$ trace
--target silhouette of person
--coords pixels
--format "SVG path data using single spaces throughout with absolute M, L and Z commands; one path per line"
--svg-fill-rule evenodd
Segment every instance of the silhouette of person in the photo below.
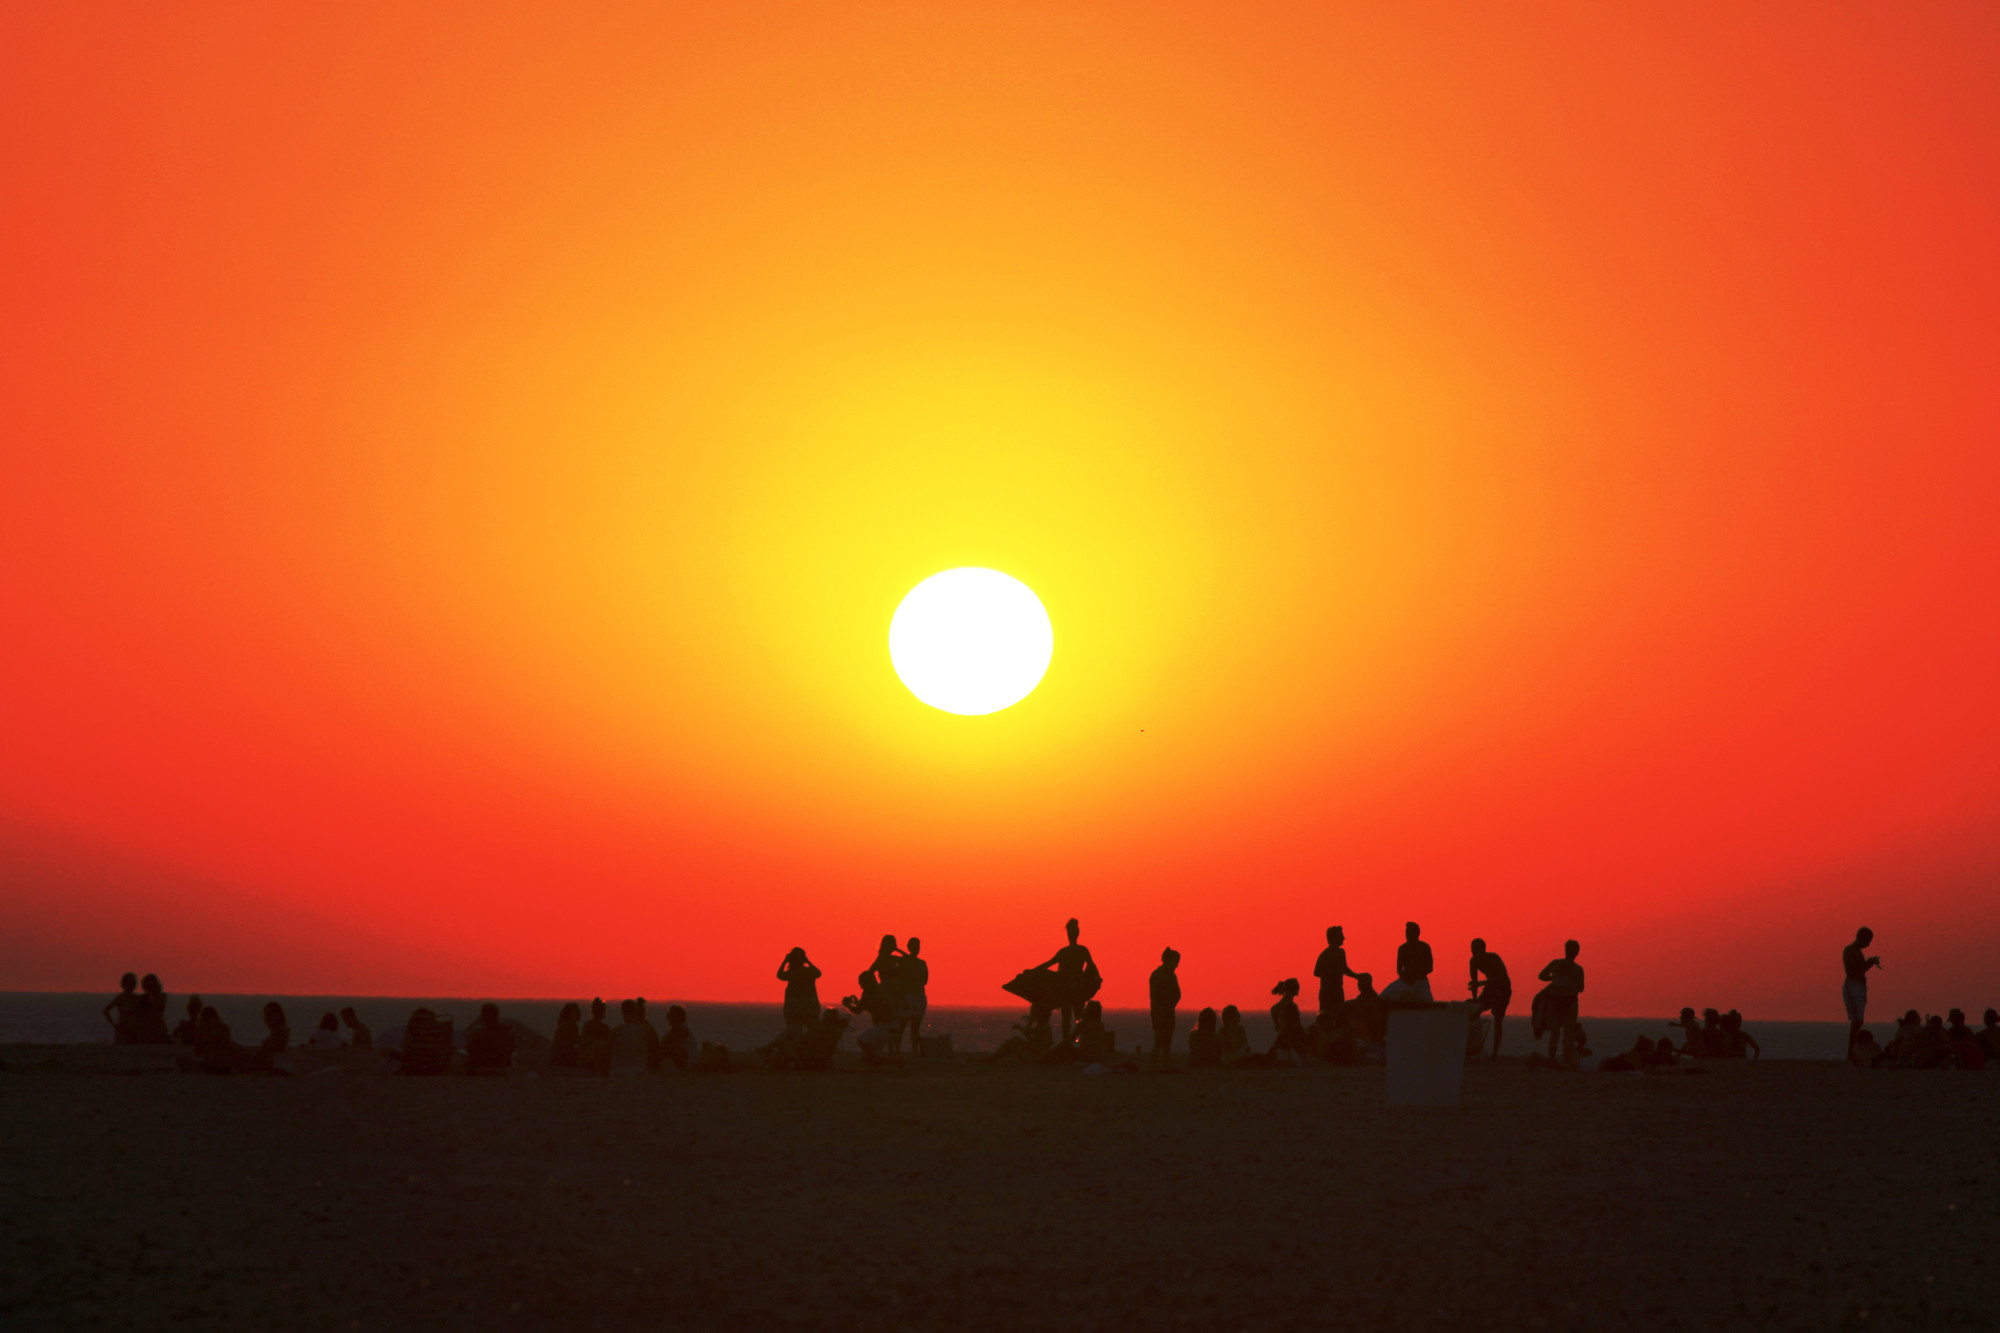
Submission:
M 229 1074 L 235 1072 L 239 1060 L 231 1029 L 222 1020 L 218 1010 L 213 1006 L 204 1006 L 195 1031 L 193 1043 L 199 1068 L 204 1072 L 214 1074 Z
M 1424 1001 L 1429 1002 L 1434 1000 L 1429 977 L 1435 966 L 1431 947 L 1421 940 L 1418 923 L 1406 922 L 1406 942 L 1398 947 L 1396 959 L 1398 981 Z
M 1313 975 L 1319 980 L 1318 1000 L 1319 1014 L 1338 1013 L 1345 1001 L 1345 978 L 1359 975 L 1351 970 L 1344 949 L 1344 929 L 1339 926 L 1331 926 L 1326 929 L 1327 948 L 1321 952 L 1316 962 Z
M 138 1044 L 168 1044 L 172 1040 L 166 1020 L 168 999 L 156 974 L 146 974 L 141 981 L 139 1003 L 133 1017 L 134 1041 Z
M 1692 1057 L 1705 1053 L 1705 1041 L 1697 1015 L 1692 1007 L 1683 1007 L 1674 1023 L 1669 1026 L 1680 1028 L 1683 1032 L 1681 1048 L 1684 1053 Z
M 1199 1011 L 1195 1025 L 1189 1035 L 1189 1063 L 1192 1068 L 1219 1068 L 1222 1061 L 1221 1043 L 1217 1029 L 1217 1012 L 1211 1007 L 1204 1007 Z
M 1864 1024 L 1868 993 L 1868 971 L 1882 967 L 1879 956 L 1866 956 L 1865 952 L 1875 936 L 1871 928 L 1859 928 L 1853 941 L 1842 950 L 1844 980 L 1842 990 L 1842 999 L 1849 1022 L 1849 1045 L 1853 1045 Z
M 922 1056 L 922 1028 L 928 1010 L 927 989 L 929 978 L 928 962 L 920 957 L 921 941 L 918 937 L 908 937 L 905 956 L 899 962 L 897 979 L 902 1001 L 901 1008 L 906 1029 L 910 1036 L 912 1053 Z
M 1221 1016 L 1221 1026 L 1218 1034 L 1220 1062 L 1224 1068 L 1244 1066 L 1259 1059 L 1242 1024 L 1240 1012 L 1236 1005 L 1224 1006 Z
M 482 1004 L 478 1018 L 467 1039 L 465 1072 L 469 1075 L 486 1076 L 504 1075 L 510 1072 L 515 1051 L 517 1038 L 513 1029 L 501 1023 L 498 1005 L 491 1003 Z
M 1989 1061 L 2000 1061 L 2000 1011 L 1989 1007 L 1983 1014 L 1983 1026 L 1977 1035 L 1979 1042 Z
M 1151 1067 L 1156 1070 L 1172 1067 L 1171 1055 L 1177 1023 L 1177 1006 L 1182 994 L 1176 971 L 1182 955 L 1169 946 L 1162 951 L 1160 964 L 1149 976 L 1149 999 L 1153 1044 Z
M 186 1017 L 173 1030 L 172 1039 L 175 1044 L 192 1047 L 195 1043 L 195 1035 L 199 1027 L 204 1005 L 200 995 L 190 995 L 186 1007 Z
M 331 1011 L 324 1013 L 316 1028 L 308 1037 L 307 1044 L 316 1049 L 339 1049 L 341 1045 L 339 1018 Z
M 881 936 L 876 958 L 870 967 L 883 1007 L 880 1011 L 869 1010 L 877 1026 L 887 1026 L 893 1029 L 889 1038 L 890 1049 L 900 1056 L 903 1030 L 903 997 L 900 978 L 905 955 L 897 946 L 896 937 L 891 934 Z
M 668 1009 L 668 1029 L 661 1039 L 661 1062 L 684 1072 L 699 1055 L 701 1049 L 692 1034 L 685 1008 L 677 1003 Z M 844 1031 L 844 1020 L 840 1025 Z
M 821 1010 L 816 983 L 823 973 L 809 960 L 803 947 L 793 947 L 786 956 L 775 976 L 786 985 L 782 1014 L 787 1027 L 809 1028 L 819 1021 Z
M 1493 1041 L 1492 1058 L 1497 1059 L 1500 1053 L 1504 1020 L 1511 1001 L 1511 981 L 1504 962 L 1498 954 L 1489 950 L 1484 939 L 1476 938 L 1471 941 L 1471 954 L 1469 968 L 1469 989 L 1480 1011 L 1493 1014 Z
M 989 1063 L 1011 1058 L 1025 1064 L 1045 1062 L 1050 1055 L 1054 1042 L 1051 1026 L 1049 1008 L 1034 1005 L 1023 1022 L 1014 1025 L 1015 1035 L 1005 1040 L 998 1049 L 983 1058 Z
M 591 1002 L 591 1018 L 581 1029 L 579 1047 L 579 1067 L 596 1073 L 607 1074 L 609 1070 L 612 1030 L 606 1021 L 607 1005 L 600 996 Z
M 1074 1021 L 1085 1003 L 1095 994 L 1102 980 L 1088 947 L 1079 944 L 1080 924 L 1075 917 L 1065 923 L 1067 943 L 1039 968 L 1055 968 L 1059 984 L 1062 1039 L 1065 1044 L 1070 1041 Z
M 263 1007 L 263 1018 L 267 1033 L 256 1054 L 256 1068 L 261 1072 L 289 1072 L 281 1068 L 280 1062 L 290 1047 L 290 1031 L 287 1018 L 281 1005 L 273 1000 Z
M 113 1026 L 113 1039 L 115 1044 L 136 1044 L 138 1030 L 137 1021 L 139 1008 L 143 1002 L 137 993 L 138 975 L 127 971 L 121 978 L 121 992 L 109 1001 L 102 1011 L 104 1016 Z
M 558 1016 L 554 1037 L 552 1041 L 550 1061 L 552 1066 L 571 1069 L 578 1065 L 581 1040 L 581 1009 L 576 1003 L 571 1002 L 564 1005 Z
M 1361 1041 L 1378 1046 L 1386 1041 L 1387 1014 L 1381 998 L 1374 989 L 1371 973 L 1354 974 L 1357 984 L 1357 997 L 1344 1006 L 1344 1014 L 1355 1028 Z
M 1059 1063 L 1077 1063 L 1088 1065 L 1105 1063 L 1112 1051 L 1112 1039 L 1104 1023 L 1101 1004 L 1094 999 L 1085 1003 L 1072 1036 L 1052 1053 L 1052 1058 Z
M 621 1024 L 611 1032 L 609 1070 L 611 1074 L 621 1076 L 643 1075 L 657 1063 L 659 1040 L 657 1032 L 642 1018 L 636 1000 L 625 1000 L 620 1004 Z
M 1275 1031 L 1274 1040 L 1265 1054 L 1274 1061 L 1282 1051 L 1295 1060 L 1310 1050 L 1296 998 L 1302 988 L 1297 978 L 1287 978 L 1273 987 L 1271 993 L 1280 998 L 1269 1008 Z
M 359 1017 L 356 1011 L 350 1006 L 343 1008 L 340 1012 L 341 1019 L 349 1031 L 348 1045 L 353 1049 L 372 1049 L 372 1031 Z
M 1542 1014 L 1536 1025 L 1536 1036 L 1546 1031 L 1549 1037 L 1549 1057 L 1557 1056 L 1559 1041 L 1572 1060 L 1575 1047 L 1580 1044 L 1578 1025 L 1581 993 L 1585 987 L 1585 970 L 1576 961 L 1580 948 L 1579 941 L 1566 940 L 1564 957 L 1551 961 L 1538 975 L 1539 980 L 1548 983 L 1536 998 L 1536 1007 Z

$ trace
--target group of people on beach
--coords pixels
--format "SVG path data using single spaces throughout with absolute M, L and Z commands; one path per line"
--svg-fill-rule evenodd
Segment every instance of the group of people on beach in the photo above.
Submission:
M 1351 968 L 1343 927 L 1331 926 L 1314 967 L 1319 1011 L 1307 1023 L 1299 1005 L 1301 982 L 1287 977 L 1272 987 L 1273 1038 L 1262 1050 L 1252 1041 L 1236 1005 L 1201 1008 L 1185 1038 L 1188 1066 L 1246 1069 L 1305 1064 L 1350 1065 L 1385 1060 L 1389 1014 L 1398 1008 L 1433 1007 L 1434 955 L 1417 922 L 1409 922 L 1395 956 L 1395 979 L 1378 990 L 1371 974 Z M 828 1069 L 856 1015 L 868 1020 L 857 1041 L 867 1064 L 898 1063 L 907 1036 L 912 1054 L 923 1055 L 930 974 L 919 939 L 883 935 L 875 956 L 837 1007 L 820 1004 L 821 971 L 800 947 L 789 951 L 775 973 L 784 988 L 782 1032 L 758 1051 L 773 1068 Z M 1682 1039 L 1638 1037 L 1631 1049 L 1603 1058 L 1590 1052 L 1578 1015 L 1585 978 L 1577 940 L 1540 970 L 1530 1012 L 1534 1037 L 1549 1046 L 1530 1055 L 1530 1067 L 1605 1071 L 1674 1069 L 1684 1057 L 1729 1059 L 1763 1054 L 1737 1010 L 1683 1008 L 1674 1024 Z M 1048 959 L 1019 973 L 1002 988 L 1028 1001 L 1027 1015 L 988 1060 L 1138 1069 L 1136 1059 L 1119 1062 L 1097 993 L 1104 978 L 1073 917 L 1065 925 L 1066 942 Z M 276 1000 L 263 1005 L 264 1036 L 255 1044 L 238 1043 L 215 1007 L 192 995 L 179 1025 L 167 1027 L 168 998 L 158 976 L 127 973 L 103 1012 L 117 1043 L 180 1046 L 184 1065 L 211 1073 L 286 1073 L 293 1042 L 288 1017 Z M 549 1051 L 550 1067 L 609 1076 L 729 1068 L 727 1048 L 695 1041 L 684 1006 L 669 1006 L 663 1033 L 648 1020 L 643 996 L 619 1002 L 620 1024 L 612 1026 L 604 999 L 562 1007 Z M 1843 952 L 1843 1001 L 1850 1023 L 1848 1060 L 1862 1067 L 1981 1069 L 2000 1058 L 2000 1011 L 1988 1008 L 1977 1031 L 1956 1007 L 1945 1017 L 1906 1011 L 1887 1044 L 1878 1044 L 1865 1025 L 1868 977 L 1882 962 L 1868 952 L 1874 933 L 1863 927 Z M 404 1026 L 385 1033 L 379 1047 L 397 1072 L 497 1074 L 511 1070 L 523 1028 L 488 1003 L 462 1036 L 427 1006 L 416 1009 Z M 1469 1016 L 1491 1015 L 1491 1055 L 1498 1058 L 1514 993 L 1506 962 L 1481 939 L 1473 939 L 1468 960 Z M 1172 1069 L 1180 1019 L 1179 951 L 1168 947 L 1148 980 L 1152 1069 Z M 351 1006 L 325 1014 L 301 1045 L 314 1048 L 375 1049 L 377 1039 Z M 1475 1025 L 1468 1045 L 1485 1049 Z

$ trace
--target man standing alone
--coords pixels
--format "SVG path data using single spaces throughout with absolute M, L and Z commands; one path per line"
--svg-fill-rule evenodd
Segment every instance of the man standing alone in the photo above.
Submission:
M 1843 949 L 1844 980 L 1842 996 L 1850 1026 L 1848 1048 L 1851 1052 L 1863 1029 L 1868 995 L 1867 975 L 1870 970 L 1881 967 L 1880 956 L 1865 956 L 1865 950 L 1874 937 L 1871 929 L 1863 927 L 1858 930 L 1854 941 Z
M 1313 973 L 1319 982 L 1319 1013 L 1339 1018 L 1344 1004 L 1344 981 L 1346 977 L 1359 975 L 1350 969 L 1344 949 L 1344 929 L 1339 926 L 1330 926 L 1326 932 L 1327 946 L 1318 959 Z
M 1471 943 L 1470 974 L 1470 990 L 1480 1009 L 1491 1013 L 1493 1017 L 1493 1058 L 1499 1058 L 1504 1020 L 1511 1001 L 1511 980 L 1503 960 L 1498 954 L 1488 950 L 1485 940 L 1476 938 Z
M 1171 1067 L 1171 1052 L 1177 1024 L 1177 1006 L 1182 992 L 1175 972 L 1181 957 L 1177 951 L 1169 947 L 1163 950 L 1161 964 L 1150 975 L 1149 992 L 1151 1017 L 1154 1039 L 1151 1067 L 1156 1071 Z

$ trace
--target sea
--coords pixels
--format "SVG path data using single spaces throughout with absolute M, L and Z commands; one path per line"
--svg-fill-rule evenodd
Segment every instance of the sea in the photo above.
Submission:
M 488 1000 L 498 1005 L 503 1016 L 548 1036 L 565 1000 L 488 997 L 408 997 L 301 995 L 204 994 L 204 1001 L 216 1007 L 239 1041 L 257 1041 L 263 1030 L 261 1016 L 266 1001 L 283 1005 L 295 1039 L 301 1041 L 323 1016 L 350 1006 L 377 1034 L 405 1024 L 414 1008 L 427 1007 L 464 1029 Z M 101 1012 L 111 993 L 45 992 L 0 992 L 0 1044 L 69 1044 L 110 1042 L 112 1028 Z M 728 1003 L 648 997 L 647 1016 L 662 1028 L 669 1003 L 684 1004 L 696 1039 L 744 1052 L 768 1042 L 784 1026 L 777 1003 Z M 1746 1021 L 1745 1029 L 1761 1046 L 1763 1058 L 1837 1060 L 1845 1055 L 1847 1026 L 1843 1022 Z M 1023 1018 L 1024 1007 L 931 1006 L 924 1032 L 949 1035 L 956 1053 L 993 1051 Z M 1591 1047 L 1603 1055 L 1627 1049 L 1638 1035 L 1679 1037 L 1665 1019 L 1586 1016 L 1582 1019 Z M 1106 1021 L 1123 1051 L 1150 1047 L 1150 1021 L 1144 1009 L 1106 1009 Z M 1529 1023 L 1525 1013 L 1508 1016 L 1501 1053 L 1525 1057 L 1532 1045 Z M 1267 1045 L 1274 1032 L 1268 1015 L 1261 1007 L 1244 1011 L 1244 1024 L 1257 1046 Z M 169 996 L 169 1026 L 181 1020 L 186 996 Z M 1893 1023 L 1871 1024 L 1879 1040 L 1891 1035 Z M 1181 1050 L 1193 1014 L 1183 1011 Z M 617 999 L 609 996 L 615 1022 Z

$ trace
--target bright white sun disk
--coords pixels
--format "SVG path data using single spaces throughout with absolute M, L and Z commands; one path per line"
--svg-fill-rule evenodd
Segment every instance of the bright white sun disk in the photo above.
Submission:
M 1005 709 L 1033 692 L 1048 669 L 1053 649 L 1053 627 L 1039 599 L 1025 584 L 997 570 L 963 566 L 935 574 L 912 589 L 901 602 L 890 624 L 889 645 L 894 670 L 916 698 L 935 708 L 959 715 L 982 715 Z

